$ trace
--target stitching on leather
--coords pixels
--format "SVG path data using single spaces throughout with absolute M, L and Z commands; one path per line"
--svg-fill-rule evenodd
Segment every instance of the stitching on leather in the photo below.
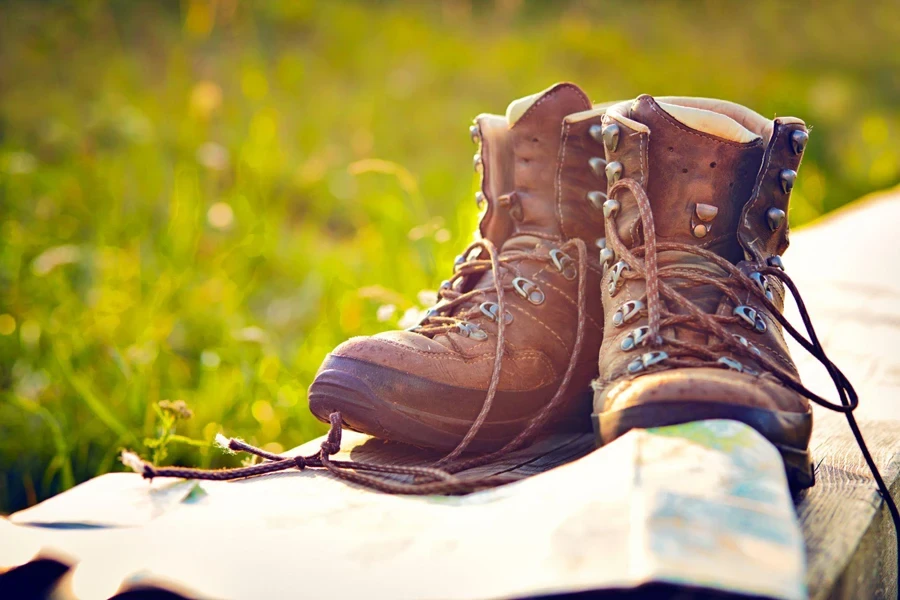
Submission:
M 577 308 L 577 302 L 572 298 L 564 291 L 560 288 L 557 287 L 548 281 L 544 280 L 543 279 L 543 283 L 548 287 L 556 291 L 560 295 L 571 304 Z M 588 313 L 586 316 L 589 321 L 598 329 L 602 329 L 592 317 Z
M 551 241 L 562 241 L 561 236 L 549 234 L 545 232 L 530 229 L 526 228 L 521 228 L 516 231 L 516 235 L 527 235 L 544 239 Z
M 768 344 L 756 341 L 758 342 L 752 342 L 758 347 L 762 347 L 769 351 L 770 354 L 776 358 L 783 364 L 788 367 L 793 371 L 796 371 L 796 366 L 790 358 L 786 356 L 778 349 L 773 347 Z
M 485 361 L 494 359 L 494 352 L 492 351 L 469 358 L 454 357 L 443 352 L 436 352 L 420 350 L 392 341 L 393 340 L 378 339 L 377 342 L 388 345 L 423 356 L 440 356 L 442 360 L 452 360 L 458 362 L 469 363 Z M 546 359 L 545 355 L 541 352 L 537 351 L 524 351 L 516 353 L 516 358 L 520 357 L 529 358 L 533 357 Z M 337 354 L 337 356 L 348 356 L 344 354 Z
M 538 383 L 527 389 L 536 389 L 542 387 L 555 379 L 556 374 L 556 370 L 548 357 L 542 352 L 537 351 L 531 353 L 536 359 L 544 365 L 546 375 L 541 378 Z
M 566 83 L 558 86 L 550 92 L 546 94 L 529 107 L 517 121 L 513 128 L 525 120 L 531 111 L 536 109 L 541 104 L 555 95 L 564 89 L 571 89 L 577 92 L 589 107 L 591 106 L 590 99 L 578 88 L 574 84 Z
M 640 182 L 643 188 L 645 181 L 645 174 L 644 155 L 646 150 L 645 147 L 645 136 L 639 133 L 639 146 L 640 150 L 639 154 L 640 164 L 640 173 L 641 175 Z
M 646 189 L 646 182 L 649 178 L 648 173 L 645 178 L 645 171 L 646 167 L 644 162 L 647 151 L 645 144 L 649 137 L 650 136 L 639 133 L 639 151 L 640 173 L 640 178 L 639 182 L 644 189 Z M 638 243 L 638 234 L 641 223 L 640 218 L 637 218 L 634 222 L 631 228 L 631 238 L 634 243 Z M 647 162 L 649 165 L 649 158 L 647 155 Z
M 687 133 L 722 144 L 742 148 L 750 148 L 756 145 L 762 145 L 762 139 L 760 138 L 751 142 L 737 142 L 716 137 L 710 134 L 692 129 L 686 126 L 664 111 L 660 109 L 655 101 L 647 103 L 651 109 L 666 121 L 675 127 Z
M 533 321 L 538 324 L 553 336 L 561 345 L 566 352 L 569 352 L 568 344 L 554 331 L 541 321 L 537 319 L 527 311 L 523 311 L 524 315 Z
M 773 152 L 774 143 L 780 133 L 781 125 L 776 121 L 770 142 L 765 151 L 765 160 L 759 175 L 755 190 L 755 194 L 747 204 L 743 213 L 743 219 L 745 227 L 749 233 L 753 233 L 753 229 L 750 224 L 750 213 L 756 211 L 757 203 L 760 198 Z M 763 253 L 761 249 L 752 247 L 759 242 L 759 237 L 747 243 L 751 246 L 751 251 L 755 251 L 757 257 L 761 257 Z
M 569 237 L 566 230 L 562 209 L 562 184 L 561 186 L 562 173 L 565 166 L 565 160 L 567 141 L 569 136 L 570 124 L 566 122 L 564 125 L 559 160 L 557 168 L 556 189 L 556 200 L 560 231 L 563 237 Z

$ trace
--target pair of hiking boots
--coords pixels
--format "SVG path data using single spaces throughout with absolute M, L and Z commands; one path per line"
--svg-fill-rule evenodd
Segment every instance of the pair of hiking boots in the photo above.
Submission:
M 384 439 L 448 451 L 452 460 L 467 451 L 502 452 L 521 447 L 539 433 L 590 430 L 592 420 L 599 444 L 608 443 L 630 430 L 707 419 L 732 419 L 752 425 L 781 450 L 791 485 L 799 489 L 815 482 L 808 447 L 812 426 L 809 400 L 821 400 L 802 386 L 784 339 L 784 329 L 797 333 L 781 316 L 786 286 L 793 288 L 779 258 L 788 246 L 788 202 L 808 136 L 804 122 L 790 117 L 769 120 L 742 106 L 714 99 L 641 96 L 632 101 L 595 106 L 578 86 L 565 83 L 511 103 L 505 116 L 479 115 L 470 133 L 479 147 L 474 166 L 483 177 L 475 201 L 484 209 L 476 241 L 456 259 L 452 276 L 440 286 L 438 302 L 415 328 L 350 339 L 327 356 L 309 391 L 309 409 L 322 420 L 339 411 L 343 426 Z M 808 349 L 827 361 L 813 333 Z

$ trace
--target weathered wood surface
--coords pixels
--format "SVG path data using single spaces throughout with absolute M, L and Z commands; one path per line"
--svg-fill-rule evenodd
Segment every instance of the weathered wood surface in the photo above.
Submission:
M 811 227 L 796 232 L 785 260 L 788 272 L 797 282 L 828 352 L 856 386 L 862 400 L 857 413 L 864 436 L 895 496 L 900 494 L 900 276 L 900 248 L 894 230 L 900 221 L 900 193 L 894 192 L 858 203 Z M 812 599 L 890 597 L 895 593 L 895 552 L 891 522 L 842 415 L 816 408 L 812 448 L 817 461 L 817 486 L 793 499 L 806 547 L 808 594 Z M 135 537 L 135 531 L 164 522 L 166 511 L 183 503 L 192 483 L 154 484 L 149 494 L 146 486 L 122 485 L 123 478 L 137 479 L 129 475 L 110 475 L 97 479 L 12 518 L 15 523 L 78 524 L 81 529 L 49 530 L 44 527 L 22 527 L 0 520 L 0 570 L 32 558 L 39 548 L 53 555 L 48 539 L 63 540 L 70 552 L 61 559 L 74 562 L 71 552 L 90 552 L 92 530 L 82 528 L 89 524 L 101 525 L 116 543 L 131 545 L 152 539 Z M 347 510 L 385 501 L 383 496 L 360 491 L 347 485 L 323 486 L 328 476 L 306 473 L 284 473 L 259 480 L 227 484 L 236 511 L 265 513 L 269 497 L 265 481 L 296 483 L 291 494 L 329 494 Z M 586 455 L 592 448 L 590 436 L 548 439 L 499 463 L 479 468 L 483 472 L 504 472 L 527 477 Z M 425 464 L 435 457 L 397 445 L 350 436 L 345 447 L 354 459 Z M 826 397 L 835 397 L 825 372 L 794 345 L 792 349 L 806 384 Z M 573 552 L 610 562 L 623 549 L 595 543 L 593 547 L 573 548 Z M 508 543 L 537 545 L 547 543 L 540 529 L 523 521 L 522 527 L 533 531 Z M 251 548 L 232 564 L 244 565 L 256 555 L 277 556 L 279 548 Z M 166 578 L 138 577 L 133 580 L 163 585 L 168 589 L 178 589 L 178 575 L 170 573 Z M 12 550 L 1 541 L 24 530 L 37 533 Z M 300 540 L 280 540 L 294 552 L 307 547 L 313 537 Z M 85 561 L 67 577 L 86 580 L 90 561 Z M 198 570 L 216 567 L 198 557 L 197 562 L 189 566 L 194 581 Z M 374 553 L 385 556 L 404 551 L 387 543 Z M 359 535 L 375 535 L 396 525 L 381 523 Z M 520 589 L 517 596 L 538 595 L 552 589 Z M 747 546 L 745 560 L 749 565 L 762 558 Z M 483 528 L 485 543 L 495 544 L 490 523 Z M 87 489 L 87 485 L 110 485 L 108 495 Z M 587 457 L 598 462 L 613 445 Z M 441 561 L 441 551 L 432 547 L 431 561 Z M 539 523 L 548 517 L 543 513 L 531 516 Z M 799 325 L 800 319 L 789 309 L 789 318 Z M 457 500 L 445 501 L 451 514 Z M 537 482 L 564 468 L 530 480 Z M 297 589 L 306 589 L 306 581 L 296 581 Z M 608 474 L 599 469 L 595 476 L 601 480 Z M 668 477 L 677 482 L 680 474 L 677 470 Z M 528 570 L 541 569 L 533 564 L 520 566 Z M 498 592 L 490 597 L 516 597 Z M 330 556 L 326 546 L 319 559 Z M 118 582 L 129 576 L 125 568 Z M 592 588 L 573 585 L 571 590 Z M 296 451 L 307 452 L 314 444 Z
M 893 191 L 862 201 L 796 233 L 785 259 L 787 272 L 797 281 L 827 352 L 853 382 L 862 400 L 856 414 L 865 438 L 895 498 L 900 497 L 900 277 L 900 248 L 896 229 L 900 221 L 900 192 Z M 807 544 L 809 589 L 812 598 L 895 597 L 896 569 L 895 549 L 891 521 L 843 416 L 816 408 L 812 447 L 817 464 L 817 485 L 799 498 L 797 506 Z M 836 398 L 826 372 L 795 344 L 791 349 L 807 386 L 828 398 Z M 787 312 L 793 323 L 801 323 L 795 312 Z

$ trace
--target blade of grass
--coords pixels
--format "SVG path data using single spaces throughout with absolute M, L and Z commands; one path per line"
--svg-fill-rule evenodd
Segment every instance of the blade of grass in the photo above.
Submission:
M 73 370 L 68 360 L 61 356 L 54 345 L 52 353 L 63 377 L 94 415 L 119 437 L 123 438 L 136 445 L 140 442 L 137 437 L 120 421 L 111 412 L 93 392 L 83 378 L 77 376 Z
M 59 422 L 46 408 L 37 403 L 18 396 L 12 396 L 12 403 L 24 411 L 39 417 L 49 428 L 56 451 L 56 459 L 59 463 L 61 483 L 61 490 L 70 489 L 74 484 L 74 479 L 68 445 Z

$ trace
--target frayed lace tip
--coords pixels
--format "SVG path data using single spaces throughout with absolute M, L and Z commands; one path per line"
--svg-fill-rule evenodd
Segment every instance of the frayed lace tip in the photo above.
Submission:
M 144 461 L 135 453 L 128 451 L 122 451 L 120 459 L 123 464 L 135 472 L 143 475 L 145 471 Z
M 217 433 L 214 441 L 215 445 L 226 451 L 231 452 L 230 445 L 231 440 L 220 433 Z

